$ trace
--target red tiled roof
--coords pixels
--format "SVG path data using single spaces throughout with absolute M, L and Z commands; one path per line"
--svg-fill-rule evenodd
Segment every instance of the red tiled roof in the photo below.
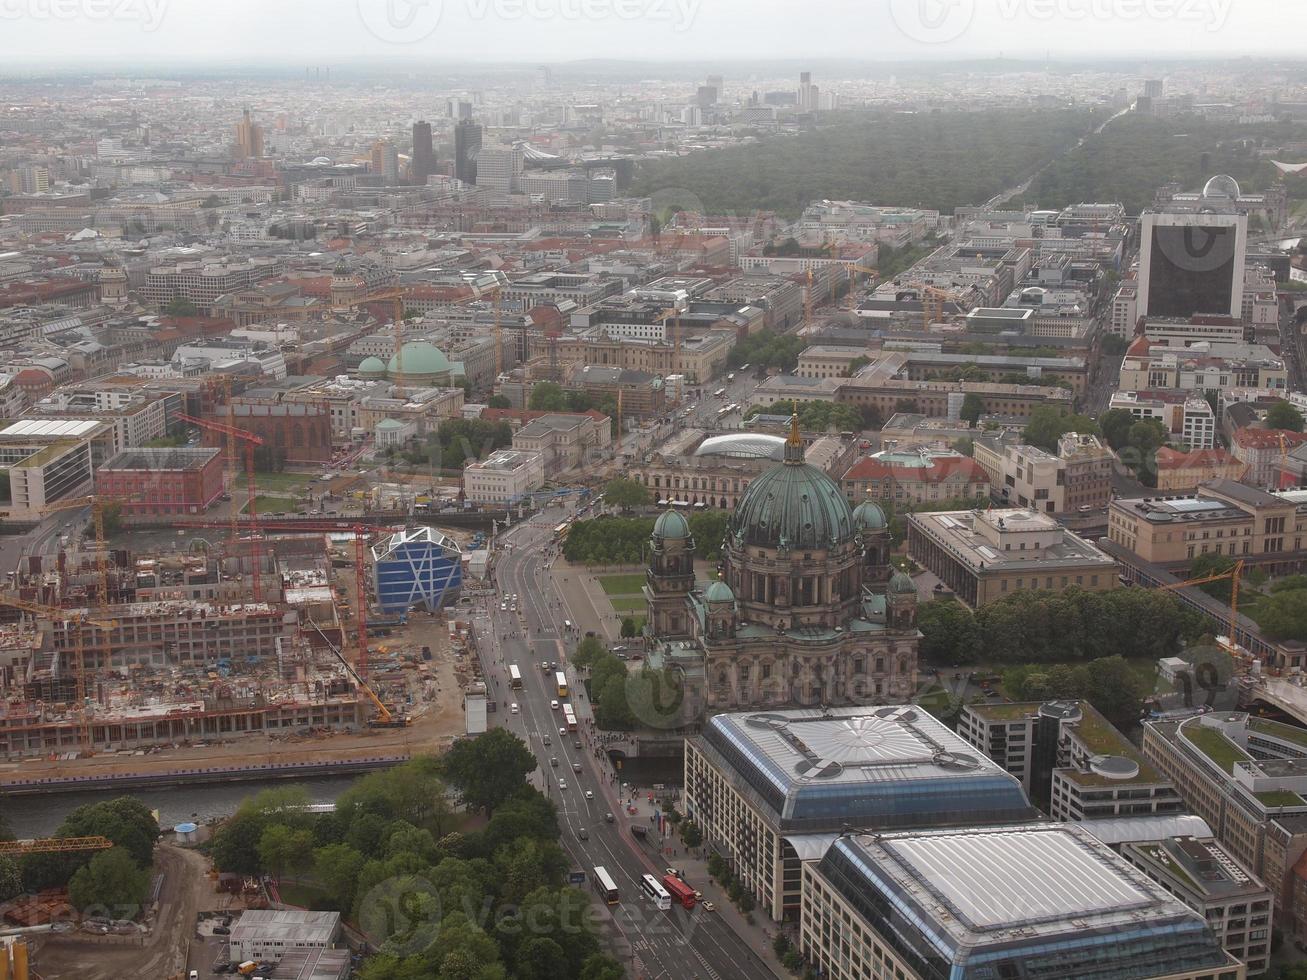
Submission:
M 1307 442 L 1307 433 L 1300 433 L 1289 430 L 1268 429 L 1257 427 L 1241 427 L 1234 431 L 1234 441 L 1242 448 L 1252 449 L 1293 448 Z
M 1159 469 L 1167 470 L 1200 467 L 1211 467 L 1227 465 L 1240 465 L 1240 461 L 1222 449 L 1203 449 L 1186 452 L 1163 446 L 1156 450 L 1156 462 Z

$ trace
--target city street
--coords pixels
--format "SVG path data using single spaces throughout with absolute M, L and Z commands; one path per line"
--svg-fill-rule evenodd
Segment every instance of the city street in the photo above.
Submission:
M 665 866 L 629 832 L 632 821 L 648 822 L 648 811 L 632 819 L 623 806 L 621 780 L 595 745 L 589 725 L 591 712 L 577 674 L 567 663 L 567 654 L 578 638 L 564 635 L 565 612 L 548 576 L 548 553 L 553 545 L 553 530 L 566 512 L 553 508 L 503 535 L 495 576 L 500 601 L 517 594 L 517 612 L 501 611 L 498 603 L 476 614 L 479 647 L 490 685 L 490 695 L 500 706 L 490 717 L 525 740 L 541 764 L 532 779 L 558 806 L 563 845 L 575 866 L 591 876 L 595 865 L 607 868 L 621 895 L 611 921 L 618 947 L 633 975 L 684 980 L 754 979 L 770 975 L 773 970 L 719 916 L 698 906 L 690 913 L 675 904 L 669 912 L 660 912 L 640 893 L 640 877 L 647 872 L 661 877 Z M 560 733 L 564 715 L 550 706 L 558 697 L 553 671 L 542 670 L 541 662 L 552 662 L 567 670 L 571 702 L 580 722 L 578 733 Z M 511 691 L 508 670 L 510 663 L 519 666 L 523 683 L 521 690 Z M 514 715 L 508 706 L 515 702 L 520 710 Z

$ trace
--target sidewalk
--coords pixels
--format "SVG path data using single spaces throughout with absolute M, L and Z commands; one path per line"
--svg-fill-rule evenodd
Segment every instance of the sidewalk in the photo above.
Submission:
M 648 827 L 648 836 L 643 845 L 644 851 L 660 862 L 659 872 L 668 867 L 680 870 L 686 883 L 703 894 L 704 899 L 716 905 L 713 913 L 696 908 L 694 915 L 712 915 L 720 917 L 726 925 L 767 964 L 773 975 L 781 980 L 795 980 L 795 975 L 787 971 L 777 959 L 772 949 L 772 942 L 779 928 L 766 911 L 756 906 L 752 914 L 755 923 L 751 926 L 727 896 L 725 890 L 710 878 L 707 867 L 708 848 L 702 846 L 691 851 L 680 841 L 676 827 L 667 822 L 668 836 L 660 836 L 650 817 L 659 811 L 658 805 L 649 803 L 649 788 L 645 787 L 636 794 L 636 815 L 627 815 L 624 798 L 621 820 L 626 826 L 640 824 Z M 627 798 L 632 794 L 628 786 Z

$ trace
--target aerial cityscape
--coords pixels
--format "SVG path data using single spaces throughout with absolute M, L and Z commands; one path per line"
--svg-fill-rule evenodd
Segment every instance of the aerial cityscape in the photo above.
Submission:
M 1307 980 L 1307 65 L 1294 49 L 1307 15 L 1286 0 L 881 0 L 866 6 L 720 0 L 230 0 L 0 0 L 0 980 L 773 980 Z

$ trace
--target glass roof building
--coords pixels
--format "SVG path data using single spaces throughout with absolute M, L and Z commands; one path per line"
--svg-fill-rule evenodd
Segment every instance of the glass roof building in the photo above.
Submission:
M 701 735 L 686 741 L 686 813 L 703 831 L 706 843 L 731 861 L 734 873 L 774 920 L 797 918 L 800 904 L 800 865 L 822 853 L 814 835 L 1026 823 L 1038 816 L 1016 778 L 976 751 L 936 719 L 912 705 L 781 710 L 719 714 L 708 720 Z
M 932 980 L 1073 980 L 1146 980 L 1207 977 L 1216 980 L 1242 980 L 1246 968 L 1226 952 L 1203 919 L 1084 830 L 1064 823 L 868 836 L 847 834 L 834 842 L 820 861 L 804 865 L 804 903 L 800 934 L 804 954 L 831 980 L 892 976 Z M 845 918 L 865 928 L 834 927 Z

